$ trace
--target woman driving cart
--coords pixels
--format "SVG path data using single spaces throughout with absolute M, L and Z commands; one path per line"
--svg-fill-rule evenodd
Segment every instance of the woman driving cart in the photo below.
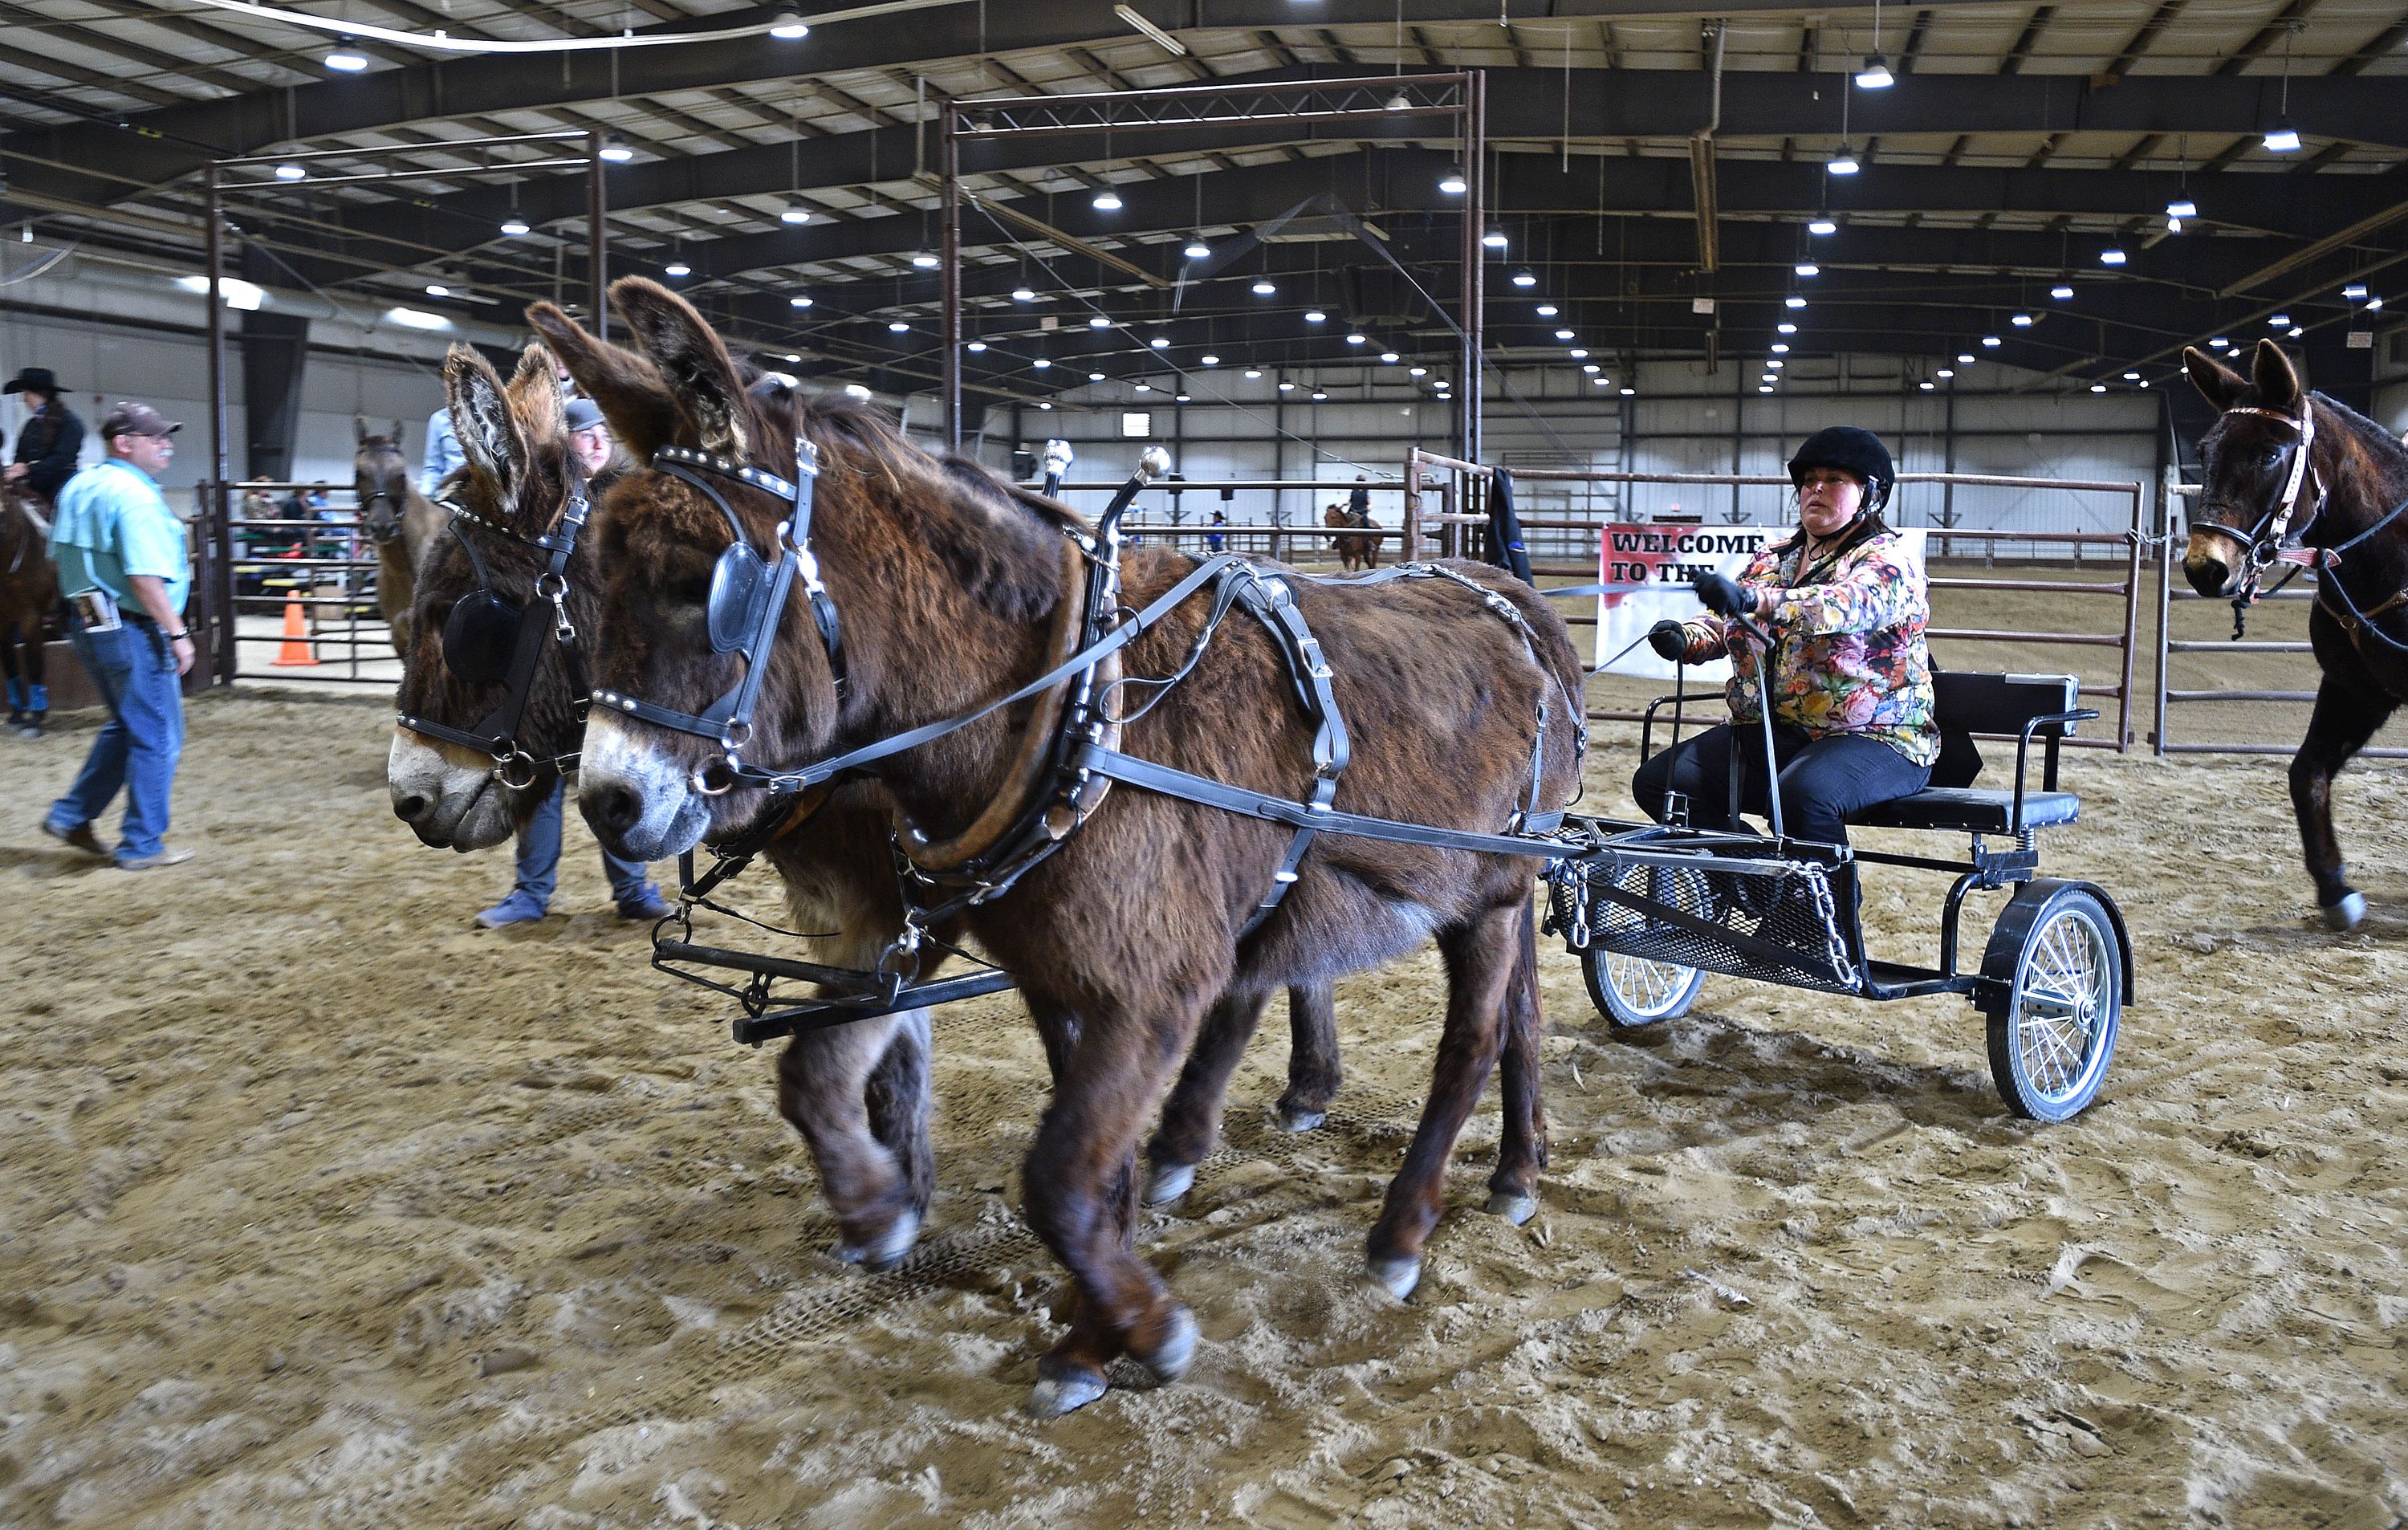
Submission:
M 1655 754 L 1635 772 L 1632 790 L 1640 808 L 1661 822 L 1667 816 L 1669 793 L 1685 796 L 1691 826 L 1733 830 L 1728 771 L 1737 760 L 1742 811 L 1768 813 L 1758 717 L 1761 690 L 1756 627 L 1769 637 L 1772 730 L 1784 832 L 1794 837 L 1843 845 L 1850 813 L 1921 791 L 1942 749 L 1925 631 L 1929 617 L 1926 576 L 1879 514 L 1896 481 L 1892 457 L 1876 436 L 1860 427 L 1834 426 L 1810 436 L 1788 465 L 1799 505 L 1799 532 L 1757 554 L 1737 581 L 1712 572 L 1697 579 L 1698 592 L 1714 615 L 1656 626 L 1649 645 L 1668 661 L 1697 664 L 1729 655 L 1734 669 L 1727 693 L 1733 720 Z

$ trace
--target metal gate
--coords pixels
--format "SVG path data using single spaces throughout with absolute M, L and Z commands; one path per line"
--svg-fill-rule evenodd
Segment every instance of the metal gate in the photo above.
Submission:
M 203 506 L 200 571 L 205 584 L 209 667 L 216 682 L 265 679 L 377 685 L 396 684 L 400 663 L 376 599 L 380 562 L 360 521 L 354 490 L 349 484 L 206 481 L 196 489 Z

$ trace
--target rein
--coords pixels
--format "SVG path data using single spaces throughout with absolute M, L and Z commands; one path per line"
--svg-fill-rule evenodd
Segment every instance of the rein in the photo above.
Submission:
M 447 499 L 436 502 L 451 516 L 451 529 L 476 571 L 479 589 L 456 607 L 441 636 L 446 663 L 456 672 L 483 668 L 507 627 L 509 658 L 502 675 L 507 690 L 502 703 L 471 731 L 407 713 L 397 715 L 398 726 L 419 735 L 484 752 L 494 761 L 493 777 L 504 786 L 518 791 L 532 786 L 547 768 L 562 774 L 576 768 L 580 755 L 577 749 L 542 758 L 530 754 L 516 741 L 544 649 L 546 621 L 541 602 L 552 605 L 551 635 L 568 667 L 577 722 L 583 722 L 589 689 L 573 626 L 566 608 L 566 569 L 591 508 L 583 482 L 573 483 L 556 532 L 530 538 Z M 547 553 L 547 563 L 533 585 L 533 600 L 515 607 L 494 590 L 488 569 L 464 528 L 472 526 Z M 488 619 L 481 631 L 470 631 L 480 612 Z

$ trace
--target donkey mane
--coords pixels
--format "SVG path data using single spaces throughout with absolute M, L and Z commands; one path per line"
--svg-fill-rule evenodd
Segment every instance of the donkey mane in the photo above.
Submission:
M 1047 615 L 1061 597 L 1059 550 L 1064 535 L 1089 529 L 1084 519 L 1059 502 L 1013 485 L 976 460 L 957 452 L 932 453 L 912 442 L 882 408 L 838 393 L 806 394 L 781 387 L 748 390 L 768 424 L 802 435 L 820 450 L 824 468 L 831 465 L 875 495 L 882 485 L 891 504 L 909 504 L 926 539 L 982 607 L 1010 622 L 1030 622 Z

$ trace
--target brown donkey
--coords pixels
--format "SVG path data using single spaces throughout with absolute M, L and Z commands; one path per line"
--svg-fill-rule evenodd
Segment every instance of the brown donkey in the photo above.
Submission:
M 519 539 L 557 532 L 574 483 L 551 353 L 530 346 L 508 388 L 475 351 L 456 347 L 444 369 L 451 408 L 468 463 L 451 492 L 462 508 L 487 523 L 440 537 L 420 569 L 414 642 L 406 652 L 400 712 L 463 731 L 475 729 L 500 703 L 500 685 L 466 680 L 446 661 L 444 634 L 457 603 L 480 592 L 479 559 L 497 593 L 516 604 L 528 599 L 543 558 Z M 924 1218 L 934 1180 L 929 1115 L 930 1032 L 925 1011 L 912 1011 L 793 1037 L 778 1063 L 779 1107 L 810 1147 L 841 1233 L 837 1256 L 883 1269 L 905 1255 Z M 903 925 L 889 868 L 891 812 L 875 788 L 864 784 L 836 792 L 812 820 L 810 836 L 786 836 L 768 850 L 799 928 L 841 932 L 805 942 L 808 958 L 834 965 L 867 965 Z M 395 812 L 426 844 L 465 852 L 506 842 L 552 790 L 551 771 L 516 789 L 501 783 L 489 757 L 400 728 L 392 742 L 388 779 Z M 551 655 L 536 668 L 516 741 L 532 756 L 550 760 L 578 747 L 577 694 L 566 665 Z M 1337 1085 L 1335 1029 L 1325 987 L 1291 1065 L 1291 1101 L 1299 1115 L 1324 1110 Z M 598 540 L 590 528 L 579 540 L 566 574 L 565 608 L 582 643 L 595 631 L 601 577 Z M 617 365 L 649 370 L 639 357 L 612 352 Z M 473 559 L 460 536 L 478 538 Z
M 1451 990 L 1431 1097 L 1369 1242 L 1372 1274 L 1398 1296 L 1410 1293 L 1440 1211 L 1446 1160 L 1500 1052 L 1512 1048 L 1494 1205 L 1526 1217 L 1544 1154 L 1537 1080 L 1537 999 L 1530 863 L 1322 835 L 1269 922 L 1244 934 L 1291 838 L 1285 827 L 1123 787 L 1007 894 L 966 912 L 966 928 L 1019 982 L 1054 1068 L 1054 1092 L 1026 1161 L 1023 1187 L 1029 1223 L 1069 1269 L 1078 1291 L 1069 1332 L 1042 1361 L 1033 1408 L 1057 1412 L 1100 1396 L 1110 1359 L 1126 1351 L 1166 1380 L 1184 1372 L 1197 1344 L 1196 1322 L 1133 1250 L 1137 1150 L 1144 1118 L 1206 1025 L 1250 1026 L 1271 992 L 1387 961 L 1437 936 Z M 924 455 L 871 408 L 745 391 L 723 342 L 686 303 L 652 281 L 623 278 L 612 298 L 673 390 L 620 391 L 584 376 L 577 346 L 562 343 L 571 368 L 638 452 L 667 444 L 790 472 L 799 428 L 821 452 L 813 547 L 839 617 L 848 677 L 843 692 L 803 600 L 790 602 L 753 717 L 752 758 L 793 765 L 964 711 L 1039 672 L 1062 604 L 1080 599 L 1066 551 L 1077 517 L 962 460 Z M 1451 565 L 1463 579 L 1408 579 L 1376 591 L 1294 580 L 1294 599 L 1326 649 L 1356 748 L 1337 796 L 1342 810 L 1466 829 L 1498 830 L 1524 806 L 1560 808 L 1574 792 L 1580 665 L 1562 624 L 1532 590 L 1481 565 Z M 738 664 L 710 651 L 704 602 L 729 533 L 718 510 L 680 479 L 640 468 L 616 487 L 603 522 L 606 579 L 596 685 L 692 711 L 728 688 Z M 1125 709 L 1123 746 L 1132 753 L 1262 794 L 1297 794 L 1312 779 L 1310 732 L 1284 665 L 1262 628 L 1240 618 L 1201 649 L 1185 680 Z M 658 858 L 784 808 L 754 788 L 706 794 L 692 778 L 717 751 L 597 706 L 585 731 L 582 811 L 619 853 Z M 874 767 L 910 822 L 933 836 L 959 836 L 1017 776 L 1015 736 L 1040 697 Z M 1127 676 L 1170 676 L 1196 647 L 1207 611 L 1191 601 L 1123 651 Z M 1141 546 L 1127 554 L 1125 603 L 1149 602 L 1195 566 L 1176 551 Z M 756 546 L 770 546 L 785 505 L 729 479 L 724 487 Z M 1537 636 L 1538 663 L 1513 626 L 1484 607 L 1481 589 L 1510 604 Z
M 426 547 L 442 535 L 446 522 L 442 511 L 420 493 L 403 453 L 404 426 L 396 420 L 390 434 L 374 434 L 365 419 L 355 417 L 354 488 L 361 521 L 379 559 L 378 603 L 389 627 L 396 652 L 408 655 L 416 571 Z

